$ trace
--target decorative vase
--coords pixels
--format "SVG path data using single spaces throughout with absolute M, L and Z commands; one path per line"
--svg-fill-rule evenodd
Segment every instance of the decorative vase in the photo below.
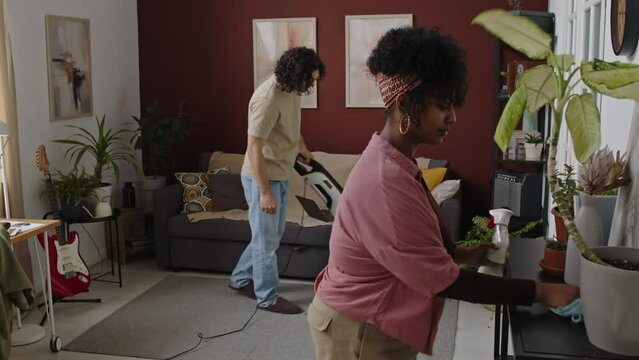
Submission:
M 584 320 L 588 339 L 595 346 L 609 352 L 630 356 L 639 356 L 639 312 L 636 307 L 639 302 L 639 271 L 633 270 L 626 270 L 611 266 L 598 265 L 581 257 L 581 285 L 580 290 Z M 591 249 L 598 257 L 639 263 L 639 249 L 635 248 L 609 246 Z
M 617 195 L 599 195 L 595 197 L 596 206 L 599 217 L 601 221 L 602 233 L 602 245 L 607 246 L 611 229 L 612 220 L 617 199 Z
M 84 201 L 88 209 L 94 211 L 98 203 L 103 202 L 108 202 L 111 204 L 112 191 L 113 187 L 111 183 L 101 183 L 101 186 L 95 189 L 93 196 L 87 197 Z
M 574 222 L 586 245 L 590 248 L 602 245 L 602 229 L 601 220 L 597 211 L 596 204 L 596 197 L 580 192 L 578 196 L 579 201 L 575 201 L 575 212 L 576 214 Z M 580 262 L 581 254 L 579 250 L 576 246 L 571 236 L 569 236 L 568 245 L 566 255 L 566 264 L 564 276 L 564 281 L 569 284 L 579 286 L 580 282 Z

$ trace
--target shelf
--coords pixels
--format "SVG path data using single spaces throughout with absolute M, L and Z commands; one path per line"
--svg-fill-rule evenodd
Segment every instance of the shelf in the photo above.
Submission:
M 542 165 L 540 164 L 544 164 L 547 162 L 544 160 L 533 160 L 515 159 L 517 160 L 509 159 L 497 159 L 497 162 L 503 163 L 507 163 L 526 164 L 537 164 Z

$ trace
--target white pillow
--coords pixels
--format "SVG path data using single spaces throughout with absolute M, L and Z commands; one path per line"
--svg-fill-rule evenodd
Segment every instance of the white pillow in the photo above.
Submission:
M 460 180 L 446 180 L 441 183 L 434 188 L 431 193 L 439 206 L 442 202 L 455 196 L 455 194 L 459 191 L 460 187 Z

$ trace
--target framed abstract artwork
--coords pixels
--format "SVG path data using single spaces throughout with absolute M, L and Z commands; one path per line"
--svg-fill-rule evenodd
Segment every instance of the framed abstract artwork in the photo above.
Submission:
M 89 19 L 46 15 L 45 19 L 46 31 L 50 120 L 55 121 L 92 116 L 93 109 L 90 34 Z
M 253 55 L 254 77 L 254 88 L 256 88 L 273 74 L 275 64 L 284 51 L 294 47 L 303 46 L 317 50 L 316 41 L 316 18 L 283 18 L 279 19 L 253 19 Z M 314 86 L 311 93 L 301 97 L 301 108 L 317 108 L 317 86 Z
M 383 34 L 390 29 L 407 26 L 412 26 L 412 14 L 398 14 L 394 15 L 368 15 L 346 16 L 345 20 L 346 54 L 346 107 L 357 108 L 368 108 L 383 107 L 383 102 L 376 86 L 374 79 L 367 69 L 366 62 L 368 57 Z

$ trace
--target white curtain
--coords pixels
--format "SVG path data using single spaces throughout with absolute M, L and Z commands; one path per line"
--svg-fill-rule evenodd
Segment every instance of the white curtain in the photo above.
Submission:
M 628 164 L 631 181 L 630 185 L 620 188 L 612 223 L 611 231 L 609 239 L 609 246 L 623 246 L 639 248 L 639 104 L 635 104 L 635 108 L 631 125 L 627 147 Z
M 24 212 L 22 186 L 20 175 L 19 146 L 18 137 L 16 95 L 10 37 L 8 26 L 6 0 L 0 0 L 0 117 L 0 121 L 4 121 L 7 125 L 9 130 L 9 136 L 4 150 L 8 192 L 10 200 L 10 213 L 12 218 L 24 218 Z M 24 242 L 15 248 L 16 253 L 22 264 L 24 269 L 27 269 L 30 275 L 31 264 L 27 244 Z

